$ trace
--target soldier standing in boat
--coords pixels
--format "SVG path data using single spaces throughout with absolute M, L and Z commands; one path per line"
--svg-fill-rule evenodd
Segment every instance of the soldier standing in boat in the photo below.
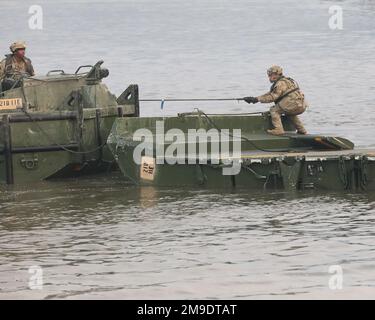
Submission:
M 269 79 L 272 84 L 270 91 L 267 93 L 258 97 L 245 97 L 244 100 L 248 103 L 255 103 L 259 102 L 264 103 L 269 103 L 273 102 L 276 104 L 270 108 L 272 123 L 275 129 L 267 130 L 267 132 L 274 135 L 280 135 L 285 134 L 281 119 L 282 114 L 286 115 L 291 120 L 299 134 L 305 134 L 307 133 L 301 121 L 298 116 L 306 110 L 307 106 L 304 95 L 296 82 L 291 78 L 284 76 L 282 68 L 278 66 L 273 66 L 267 70 L 267 72 Z
M 6 87 L 8 87 L 22 76 L 34 76 L 35 74 L 33 66 L 31 60 L 25 56 L 26 44 L 20 41 L 17 41 L 10 45 L 11 54 L 6 55 L 6 58 L 1 61 L 0 66 L 0 79 L 3 84 L 3 90 L 10 89 Z

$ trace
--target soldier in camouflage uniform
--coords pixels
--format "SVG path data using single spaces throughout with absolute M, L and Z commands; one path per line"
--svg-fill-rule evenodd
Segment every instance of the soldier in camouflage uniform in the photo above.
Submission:
M 273 66 L 267 70 L 267 73 L 271 83 L 273 83 L 269 92 L 259 97 L 245 97 L 244 100 L 248 103 L 255 103 L 259 102 L 264 103 L 269 103 L 273 102 L 276 104 L 270 108 L 272 123 L 275 129 L 267 130 L 268 133 L 276 135 L 281 135 L 285 133 L 281 121 L 281 115 L 284 114 L 291 120 L 299 134 L 305 134 L 307 133 L 302 123 L 298 117 L 301 114 L 306 110 L 307 106 L 304 96 L 297 83 L 293 79 L 283 76 L 283 71 L 281 67 L 277 66 Z
M 25 57 L 26 46 L 24 42 L 14 42 L 10 47 L 12 54 L 6 55 L 6 58 L 1 61 L 0 66 L 0 79 L 3 83 L 3 87 L 8 85 L 4 83 L 8 81 L 13 82 L 18 79 L 22 76 L 34 76 L 35 74 L 34 69 L 32 65 L 31 60 Z

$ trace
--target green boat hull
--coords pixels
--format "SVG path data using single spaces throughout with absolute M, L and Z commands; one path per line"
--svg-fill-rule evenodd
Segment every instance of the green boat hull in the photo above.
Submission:
M 20 85 L 0 93 L 0 184 L 21 184 L 45 179 L 69 177 L 111 170 L 117 166 L 113 156 L 106 144 L 107 139 L 115 120 L 122 117 L 139 117 L 138 86 L 134 85 L 129 86 L 117 99 L 100 80 L 108 75 L 108 70 L 101 68 L 102 60 L 93 66 L 90 66 L 90 72 L 79 72 L 85 66 L 79 67 L 75 74 L 67 74 L 61 70 L 51 71 L 45 76 L 40 77 L 24 78 Z
M 106 141 L 113 124 L 118 115 L 118 108 L 93 109 L 84 109 L 81 119 L 73 112 L 49 113 L 32 113 L 29 118 L 21 114 L 4 115 L 0 123 L 0 183 L 18 184 L 53 178 L 69 177 L 112 169 L 114 165 L 114 159 L 107 146 L 102 143 Z
M 304 190 L 302 189 L 367 191 L 375 190 L 375 150 L 356 150 L 353 143 L 344 138 L 318 135 L 298 135 L 293 133 L 294 129 L 287 119 L 283 118 L 284 126 L 288 132 L 282 136 L 273 136 L 265 132 L 271 125 L 270 118 L 268 113 L 256 115 L 215 115 L 207 117 L 199 113 L 167 118 L 128 118 L 116 119 L 107 143 L 115 158 L 124 176 L 135 184 L 175 187 L 186 186 L 262 189 L 271 189 Z M 198 158 L 195 163 L 189 162 L 194 155 L 188 154 L 177 164 L 157 163 L 157 150 L 166 151 L 172 143 L 164 142 L 158 142 L 156 128 L 157 121 L 163 121 L 165 131 L 177 128 L 186 134 L 189 129 L 202 129 L 209 130 L 213 128 L 241 129 L 241 154 L 236 157 L 220 158 L 219 163 L 199 163 Z M 143 143 L 146 152 L 139 163 L 134 160 L 134 150 L 141 143 L 134 140 L 134 133 L 140 128 L 146 128 L 152 132 L 154 138 L 152 143 Z M 231 166 L 231 161 L 240 163 L 240 170 L 234 174 L 224 175 L 222 169 Z M 185 150 L 189 150 L 190 141 L 185 140 Z M 212 151 L 208 146 L 208 154 Z

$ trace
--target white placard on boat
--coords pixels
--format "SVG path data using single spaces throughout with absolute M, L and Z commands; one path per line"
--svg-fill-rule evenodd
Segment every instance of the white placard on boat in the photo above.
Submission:
M 141 179 L 153 181 L 154 180 L 155 172 L 155 158 L 145 156 L 141 158 L 141 162 L 140 171 L 141 169 L 140 175 Z
M 9 99 L 0 99 L 0 110 L 11 110 L 13 109 L 22 108 L 22 98 L 11 98 Z

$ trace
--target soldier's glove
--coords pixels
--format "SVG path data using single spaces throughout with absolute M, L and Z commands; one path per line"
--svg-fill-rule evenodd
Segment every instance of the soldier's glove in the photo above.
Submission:
M 248 103 L 250 103 L 248 104 L 252 103 L 254 104 L 259 102 L 258 98 L 254 97 L 244 97 L 243 100 Z

